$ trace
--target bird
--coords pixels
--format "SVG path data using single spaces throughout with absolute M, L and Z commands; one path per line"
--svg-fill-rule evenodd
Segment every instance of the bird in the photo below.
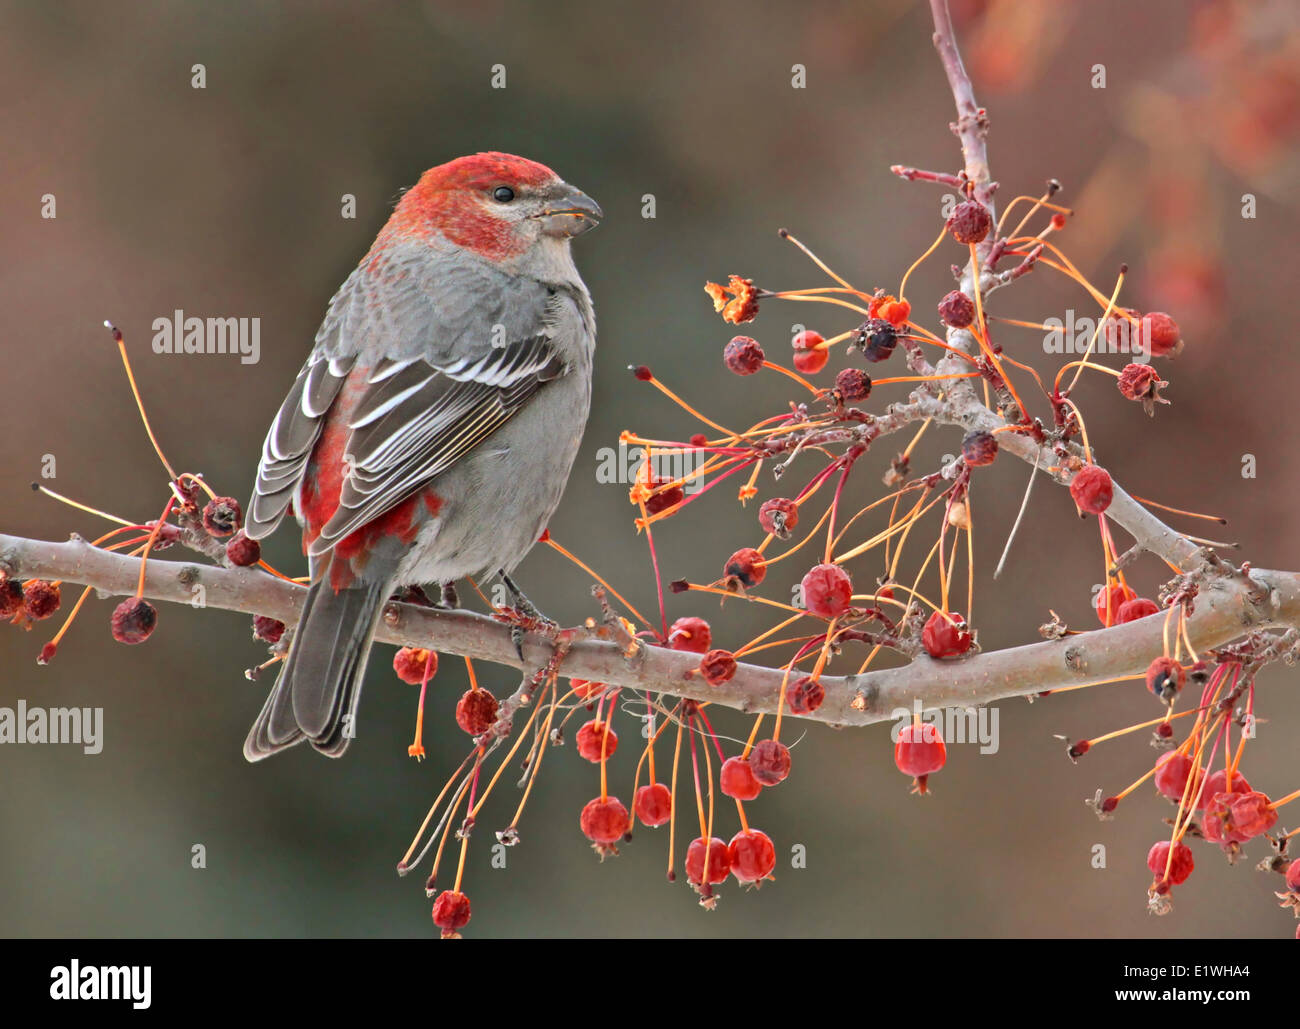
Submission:
M 570 242 L 604 217 L 598 203 L 543 164 L 506 153 L 485 151 L 429 168 L 400 199 L 369 250 L 330 301 L 312 348 L 266 434 L 243 530 L 250 539 L 265 539 L 293 508 L 311 573 L 302 613 L 275 684 L 245 741 L 244 756 L 252 763 L 305 741 L 325 756 L 341 757 L 354 737 L 362 678 L 386 600 L 400 588 L 500 573 L 507 588 L 525 602 L 509 575 L 543 532 L 562 498 L 590 412 L 596 330 L 593 302 L 574 262 Z

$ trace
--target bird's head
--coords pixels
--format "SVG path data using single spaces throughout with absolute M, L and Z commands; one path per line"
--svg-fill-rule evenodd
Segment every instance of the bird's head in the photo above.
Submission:
M 547 166 L 498 151 L 466 156 L 428 170 L 400 200 L 389 226 L 402 233 L 420 236 L 435 232 L 455 244 L 496 261 L 509 260 L 542 245 L 565 246 L 568 240 L 594 226 L 602 215 L 600 207 L 583 192 L 567 184 Z

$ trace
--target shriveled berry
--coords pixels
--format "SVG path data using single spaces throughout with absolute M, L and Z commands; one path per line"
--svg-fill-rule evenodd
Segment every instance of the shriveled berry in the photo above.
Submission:
M 923 722 L 906 725 L 900 730 L 895 747 L 895 762 L 900 772 L 914 778 L 913 792 L 924 794 L 928 792 L 928 776 L 941 770 L 946 762 L 946 745 L 936 726 L 931 723 Z
M 973 466 L 983 466 L 991 464 L 996 458 L 998 451 L 998 443 L 996 438 L 992 433 L 984 431 L 973 431 L 962 440 L 962 455 L 967 464 Z
M 61 601 L 61 590 L 59 584 L 43 579 L 30 579 L 23 584 L 23 612 L 26 617 L 34 621 L 46 619 L 52 615 L 59 609 Z
M 471 689 L 464 693 L 457 704 L 455 715 L 457 723 L 464 731 L 472 736 L 478 736 L 488 731 L 497 721 L 499 703 L 489 691 L 483 688 Z
M 400 680 L 409 684 L 419 685 L 426 681 L 426 666 L 427 670 L 427 678 L 432 678 L 437 671 L 438 659 L 436 652 L 423 648 L 407 646 L 399 649 L 394 657 L 393 666 L 395 672 Z
M 1102 624 L 1107 627 L 1117 624 L 1119 611 L 1124 604 L 1137 599 L 1134 591 L 1125 585 L 1118 583 L 1112 583 L 1097 591 L 1094 606 L 1098 617 Z
M 730 873 L 730 853 L 726 842 L 715 837 L 706 841 L 702 838 L 697 838 L 691 842 L 688 848 L 685 864 L 688 881 L 697 886 L 703 884 L 707 875 L 708 884 L 717 884 L 723 882 Z
M 1153 413 L 1153 403 L 1165 403 L 1159 392 L 1170 384 L 1163 380 L 1150 364 L 1129 363 L 1122 371 L 1117 381 L 1117 387 L 1123 396 L 1130 400 L 1142 403 L 1148 414 Z
M 226 558 L 234 565 L 238 567 L 246 567 L 256 564 L 260 560 L 261 552 L 260 542 L 249 538 L 241 528 L 226 544 Z
M 651 515 L 657 514 L 675 507 L 684 500 L 684 490 L 682 485 L 669 477 L 654 476 L 648 484 L 649 489 L 658 491 L 653 493 L 644 500 L 647 513 Z
M 705 653 L 700 662 L 699 669 L 705 680 L 711 686 L 719 686 L 728 681 L 734 676 L 737 666 L 737 662 L 733 654 L 729 650 L 715 648 Z
M 1174 846 L 1172 860 L 1169 859 L 1171 846 L 1169 840 L 1160 840 L 1149 850 L 1147 861 L 1148 867 L 1156 877 L 1157 882 L 1167 882 L 1172 885 L 1179 885 L 1189 877 L 1194 868 L 1193 852 L 1186 844 L 1180 841 Z
M 1256 791 L 1246 793 L 1226 792 L 1217 794 L 1207 807 L 1202 824 L 1202 829 L 1206 839 L 1220 844 L 1241 843 L 1265 833 L 1277 823 L 1278 816 L 1266 794 Z
M 1186 755 L 1178 751 L 1170 751 L 1159 758 L 1155 764 L 1154 784 L 1161 795 L 1174 802 L 1180 802 L 1185 794 L 1189 778 L 1196 774 L 1189 796 L 1194 799 L 1200 787 L 1203 771 L 1197 767 L 1193 773 L 1194 766 L 1192 760 Z
M 845 613 L 851 607 L 853 590 L 850 576 L 840 565 L 828 563 L 816 565 L 806 573 L 801 582 L 801 591 L 805 609 L 811 614 L 826 618 L 835 618 Z
M 958 242 L 964 244 L 979 243 L 986 238 L 992 226 L 992 219 L 987 207 L 973 200 L 967 200 L 957 205 L 949 216 L 945 224 L 950 235 Z
M 1113 499 L 1113 484 L 1109 473 L 1097 465 L 1087 464 L 1076 473 L 1069 486 L 1071 495 L 1078 507 L 1084 512 L 1100 515 L 1109 507 Z
M 758 742 L 751 751 L 749 761 L 755 777 L 763 786 L 773 786 L 784 780 L 790 772 L 791 760 L 788 748 L 774 738 Z
M 873 305 L 875 314 L 896 327 L 901 327 L 905 325 L 910 315 L 911 306 L 909 301 L 895 299 L 891 296 L 886 296 L 877 304 Z
M 743 548 L 732 555 L 724 566 L 724 577 L 734 581 L 744 588 L 751 588 L 762 583 L 766 573 L 766 563 L 764 557 L 754 548 Z
M 142 598 L 134 597 L 123 601 L 114 610 L 111 617 L 111 631 L 114 639 L 125 644 L 138 644 L 144 642 L 152 633 L 157 623 L 157 613 L 155 608 Z
M 760 506 L 758 517 L 760 527 L 766 532 L 772 534 L 781 539 L 788 539 L 799 521 L 799 506 L 795 501 L 784 498 L 774 498 L 766 501 Z
M 799 715 L 809 714 L 817 710 L 825 700 L 825 689 L 820 680 L 808 676 L 804 676 L 792 683 L 787 690 L 786 697 L 787 703 L 792 713 Z
M 443 938 L 453 937 L 469 923 L 471 916 L 471 908 L 469 898 L 463 893 L 456 891 L 443 891 L 434 902 L 432 913 L 433 922 L 441 929 Z
M 725 761 L 720 769 L 719 780 L 720 790 L 724 795 L 743 801 L 751 800 L 757 797 L 762 789 L 762 785 L 758 780 L 748 759 L 734 756 Z
M 1149 344 L 1152 356 L 1165 356 L 1179 353 L 1183 345 L 1180 329 L 1176 321 L 1165 312 L 1152 312 L 1142 318 L 1143 337 Z
M 973 643 L 973 636 L 968 630 L 963 618 L 959 613 L 935 611 L 928 619 L 922 631 L 922 644 L 931 657 L 938 659 L 960 656 L 970 650 Z
M 242 525 L 242 511 L 238 501 L 230 497 L 216 497 L 208 501 L 202 512 L 202 525 L 209 535 L 218 538 L 223 538 L 231 535 Z
M 283 636 L 286 627 L 283 622 L 268 616 L 256 615 L 253 619 L 253 637 L 269 644 L 277 644 Z
M 1171 701 L 1183 687 L 1185 680 L 1185 671 L 1179 662 L 1166 656 L 1156 658 L 1148 667 L 1146 674 L 1146 686 L 1157 697 L 1167 702 Z
M 667 823 L 671 817 L 672 807 L 671 793 L 666 785 L 659 783 L 652 783 L 638 788 L 635 795 L 634 806 L 636 817 L 644 824 L 650 827 L 656 827 Z
M 1138 597 L 1122 603 L 1115 613 L 1115 624 L 1123 624 L 1159 613 L 1159 607 L 1155 602 L 1147 598 Z
M 585 805 L 580 816 L 580 827 L 585 836 L 595 844 L 608 846 L 620 840 L 627 831 L 630 825 L 629 814 L 624 805 L 616 798 L 611 796 L 604 798 L 595 798 Z
M 1206 778 L 1204 786 L 1196 800 L 1196 806 L 1198 810 L 1203 810 L 1218 794 L 1227 793 L 1246 794 L 1252 792 L 1252 788 L 1246 778 L 1239 772 L 1233 774 L 1230 788 L 1227 779 L 1227 773 L 1225 769 L 1220 769 L 1213 772 Z
M 4 573 L 0 573 L 0 620 L 9 620 L 14 618 L 22 612 L 24 605 L 24 595 L 23 584 L 15 579 L 8 578 Z
M 753 338 L 746 336 L 736 336 L 724 347 L 724 363 L 735 374 L 745 376 L 754 374 L 762 368 L 765 358 L 761 345 Z
M 974 320 L 976 312 L 975 304 L 971 298 L 959 290 L 953 290 L 944 296 L 938 306 L 938 313 L 943 322 L 952 327 L 961 329 L 969 327 Z
M 835 389 L 845 402 L 857 402 L 867 399 L 871 392 L 872 386 L 872 380 L 866 372 L 856 368 L 844 368 L 837 374 L 835 382 Z
M 676 619 L 670 628 L 668 643 L 672 650 L 700 653 L 706 653 L 711 647 L 711 628 L 706 620 L 693 616 Z
M 870 318 L 857 328 L 851 344 L 859 348 L 868 362 L 877 363 L 888 359 L 898 343 L 897 331 L 894 325 L 882 318 Z
M 809 330 L 803 330 L 792 339 L 793 355 L 793 363 L 796 370 L 803 374 L 816 374 L 824 368 L 829 358 L 829 351 L 825 348 L 818 348 L 825 340 L 819 333 Z
M 758 830 L 748 829 L 739 832 L 733 837 L 728 847 L 731 872 L 741 883 L 752 883 L 768 878 L 775 867 L 776 858 L 774 844 L 766 834 Z
M 619 743 L 617 733 L 602 720 L 594 719 L 582 725 L 576 735 L 576 746 L 580 756 L 592 763 L 599 763 L 602 759 L 602 753 L 605 758 L 613 757 Z

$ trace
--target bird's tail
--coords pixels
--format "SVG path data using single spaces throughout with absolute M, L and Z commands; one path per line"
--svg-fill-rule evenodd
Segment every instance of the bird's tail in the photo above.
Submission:
M 355 732 L 355 716 L 367 661 L 387 592 L 385 583 L 361 584 L 335 592 L 328 583 L 328 576 L 323 576 L 310 587 L 303 612 L 278 679 L 244 744 L 244 757 L 253 763 L 307 739 L 316 750 L 334 758 L 342 755 Z

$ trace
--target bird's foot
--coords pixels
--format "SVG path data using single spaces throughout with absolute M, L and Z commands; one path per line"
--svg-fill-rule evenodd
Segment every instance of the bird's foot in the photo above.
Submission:
M 508 604 L 496 609 L 494 616 L 511 625 L 511 639 L 518 656 L 523 661 L 523 641 L 526 634 L 531 632 L 555 643 L 561 639 L 562 631 L 558 623 L 544 615 L 523 593 L 506 572 L 501 570 L 499 576 L 508 594 Z

